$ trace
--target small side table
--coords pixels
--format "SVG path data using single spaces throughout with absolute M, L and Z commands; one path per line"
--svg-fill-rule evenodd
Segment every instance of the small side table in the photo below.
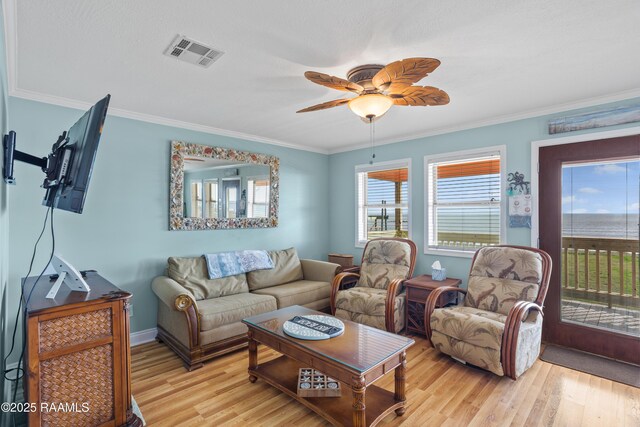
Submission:
M 448 278 L 443 281 L 436 281 L 432 279 L 431 275 L 420 275 L 404 282 L 406 289 L 406 332 L 416 332 L 421 334 L 425 334 L 424 321 L 424 310 L 427 298 L 434 289 L 444 286 L 454 286 L 458 287 L 461 283 L 461 279 Z M 435 307 L 443 307 L 450 304 L 457 304 L 458 292 L 445 292 L 440 297 Z

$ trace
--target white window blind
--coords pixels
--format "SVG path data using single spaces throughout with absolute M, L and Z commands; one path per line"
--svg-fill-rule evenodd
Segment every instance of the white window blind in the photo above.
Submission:
M 205 200 L 205 218 L 218 218 L 218 180 L 216 179 L 204 180 Z
M 268 178 L 248 178 L 248 217 L 252 218 L 255 217 L 268 217 L 269 199 L 269 182 Z
M 454 158 L 442 156 L 426 161 L 427 189 L 427 233 L 428 249 L 436 250 L 475 251 L 482 246 L 499 244 L 502 240 L 502 218 L 501 214 L 502 194 L 502 170 L 500 150 Z
M 198 218 L 202 218 L 203 213 L 202 210 L 202 193 L 203 189 L 201 180 L 191 180 L 191 203 L 190 216 Z
M 393 162 L 356 167 L 357 217 L 357 226 L 356 245 L 360 246 L 370 239 L 380 237 L 409 237 L 409 160 Z

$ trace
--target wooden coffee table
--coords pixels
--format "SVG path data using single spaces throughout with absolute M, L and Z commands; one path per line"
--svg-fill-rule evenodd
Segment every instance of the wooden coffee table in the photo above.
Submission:
M 243 323 L 248 326 L 249 350 L 249 381 L 254 382 L 260 378 L 298 401 L 335 425 L 373 426 L 394 410 L 398 416 L 404 414 L 406 397 L 405 391 L 406 349 L 415 343 L 412 339 L 345 320 L 345 331 L 341 336 L 321 341 L 300 340 L 286 335 L 282 328 L 283 323 L 296 315 L 325 314 L 300 306 L 293 306 L 244 319 Z M 352 393 L 345 393 L 340 397 L 301 397 L 297 395 L 298 369 L 303 367 L 316 369 L 340 381 L 352 389 Z M 284 355 L 278 358 L 258 365 L 257 343 L 265 344 Z M 395 393 L 371 384 L 391 370 L 395 371 Z

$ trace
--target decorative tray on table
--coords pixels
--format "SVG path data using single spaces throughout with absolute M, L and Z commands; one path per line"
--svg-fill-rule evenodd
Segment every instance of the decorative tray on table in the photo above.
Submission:
M 341 389 L 339 381 L 328 376 L 319 371 L 309 368 L 300 368 L 298 377 L 297 392 L 298 396 L 305 397 L 341 397 Z
M 323 340 L 335 337 L 341 335 L 344 331 L 344 323 L 335 317 L 323 315 L 307 315 L 303 316 L 295 316 L 283 324 L 283 330 L 286 334 L 295 338 L 309 340 Z

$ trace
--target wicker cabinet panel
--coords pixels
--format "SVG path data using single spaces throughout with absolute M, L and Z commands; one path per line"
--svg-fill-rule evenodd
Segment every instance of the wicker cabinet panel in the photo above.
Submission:
M 112 313 L 110 308 L 67 316 L 39 322 L 40 352 L 46 352 L 88 342 L 92 340 L 110 336 L 112 335 Z
M 97 426 L 114 419 L 113 380 L 114 376 L 113 357 L 113 346 L 109 344 L 45 360 L 40 363 L 41 391 L 41 402 L 58 403 L 64 403 L 71 406 L 71 410 L 42 412 L 41 426 Z
M 63 285 L 55 299 L 46 298 L 49 286 L 36 286 L 38 277 L 28 277 L 23 284 L 26 294 L 33 293 L 27 306 L 25 400 L 39 409 L 28 413 L 28 427 L 52 426 L 71 427 L 142 427 L 140 418 L 133 413 L 131 399 L 129 325 L 128 311 L 131 294 L 121 290 L 95 272 L 87 272 L 86 280 L 91 289 L 88 293 L 74 292 Z

